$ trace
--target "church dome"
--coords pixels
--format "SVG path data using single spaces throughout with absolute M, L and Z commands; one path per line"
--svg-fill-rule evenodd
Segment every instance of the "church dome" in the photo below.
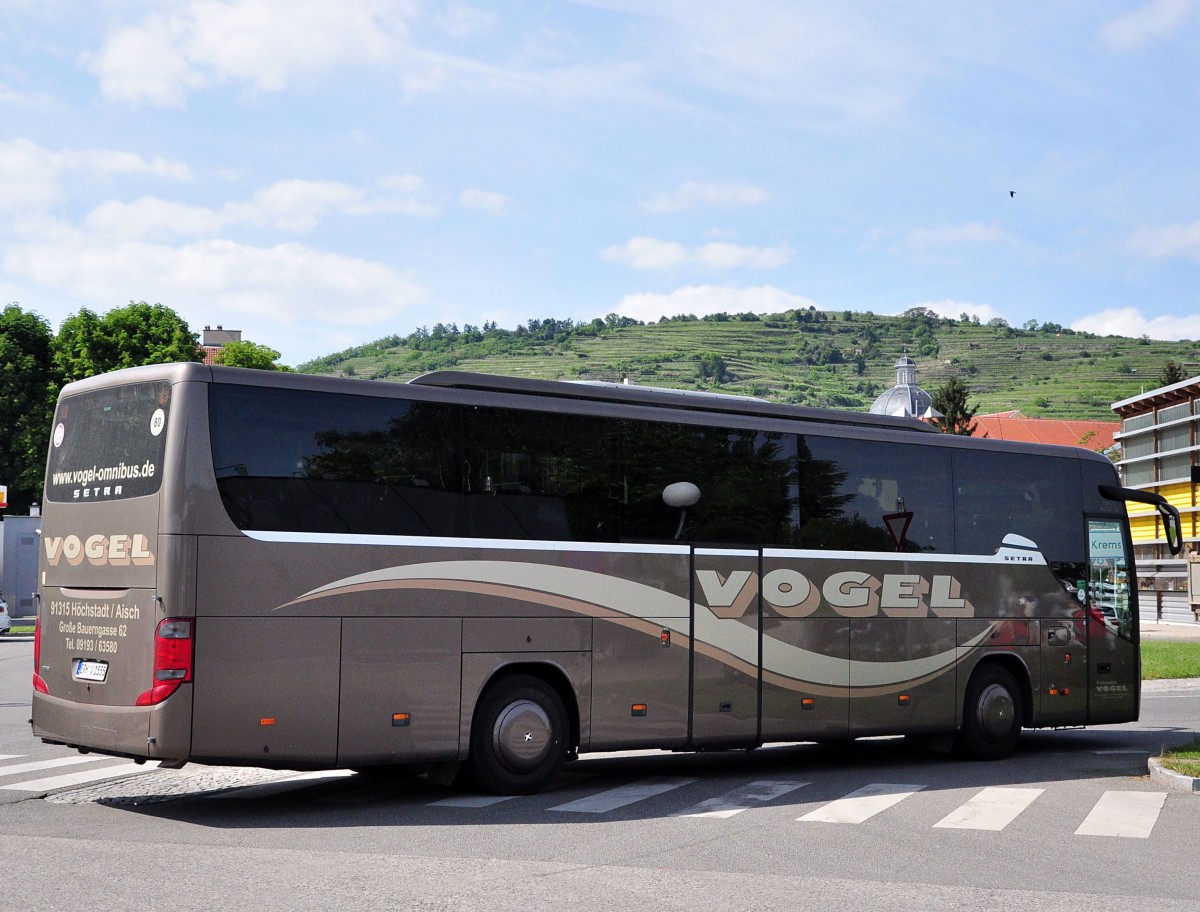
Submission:
M 916 384 L 916 364 L 911 358 L 904 356 L 896 361 L 896 384 L 878 397 L 871 406 L 870 412 L 876 414 L 906 417 L 926 418 L 939 414 L 932 410 L 932 396 Z

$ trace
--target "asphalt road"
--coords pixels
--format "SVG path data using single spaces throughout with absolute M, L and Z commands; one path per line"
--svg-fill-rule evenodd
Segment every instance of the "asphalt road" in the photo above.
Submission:
M 30 645 L 0 641 L 0 910 L 212 909 L 603 910 L 952 910 L 1189 910 L 1200 907 L 1200 796 L 1162 790 L 1146 776 L 1146 758 L 1200 730 L 1200 686 L 1157 688 L 1146 693 L 1139 723 L 1086 730 L 1027 733 L 1016 755 L 1001 762 L 974 763 L 905 750 L 897 739 L 873 740 L 836 748 L 805 744 L 773 746 L 750 753 L 602 755 L 572 763 L 545 794 L 498 800 L 426 782 L 334 772 L 290 779 L 287 773 L 188 766 L 179 771 L 156 770 L 40 744 L 27 733 Z M 49 788 L 70 774 L 82 781 Z

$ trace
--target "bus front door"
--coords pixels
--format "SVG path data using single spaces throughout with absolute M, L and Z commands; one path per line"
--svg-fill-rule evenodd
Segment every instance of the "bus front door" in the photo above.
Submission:
M 1112 519 L 1089 519 L 1089 557 L 1087 591 L 1087 724 L 1131 721 L 1138 718 L 1140 698 L 1140 659 L 1138 611 L 1127 542 L 1124 537 L 1122 524 Z

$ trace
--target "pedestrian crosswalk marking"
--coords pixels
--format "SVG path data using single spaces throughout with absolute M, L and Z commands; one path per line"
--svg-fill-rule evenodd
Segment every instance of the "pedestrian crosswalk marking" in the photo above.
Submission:
M 1043 793 L 1045 789 L 1031 788 L 988 787 L 984 789 L 963 805 L 934 825 L 939 828 L 968 829 L 999 831 L 1003 829 Z
M 156 768 L 157 765 L 149 767 L 130 762 L 108 767 L 88 769 L 45 778 L 0 786 L 0 789 L 15 791 L 46 792 L 128 774 Z
M 739 814 L 755 804 L 765 804 L 811 783 L 805 782 L 761 780 L 751 783 L 720 796 L 712 798 L 681 811 L 674 816 L 726 819 Z
M 1101 798 L 1076 831 L 1074 835 L 1138 838 L 1149 838 L 1167 797 L 1165 792 L 1152 792 L 1107 791 Z
M 551 811 L 596 814 L 605 813 L 673 790 L 693 783 L 696 779 L 688 778 L 660 778 L 656 777 L 642 780 L 550 808 Z
M 6 766 L 0 766 L 0 778 L 26 773 L 85 763 L 92 763 L 100 761 L 110 760 L 113 758 L 103 755 L 88 755 L 84 756 L 69 756 Z
M 462 795 L 431 802 L 429 806 L 442 807 L 465 808 L 485 808 L 503 802 L 510 801 L 519 796 L 471 795 Z
M 56 793 L 55 800 L 72 794 L 71 787 L 122 777 L 154 771 L 155 765 L 123 762 L 44 775 L 49 771 L 105 761 L 110 764 L 119 759 L 103 755 L 69 756 L 5 764 L 28 755 L 0 754 L 0 782 L 23 774 L 42 773 L 42 778 L 0 785 L 0 791 Z M 1166 803 L 1166 792 L 1124 791 L 1108 790 L 1101 795 L 1074 834 L 1085 837 L 1150 838 Z M 1005 829 L 1040 798 L 1047 789 L 992 786 L 976 791 L 971 797 L 936 823 L 934 828 L 999 832 Z M 860 824 L 890 809 L 928 786 L 919 784 L 871 783 L 811 810 L 797 821 Z M 762 807 L 813 784 L 809 781 L 763 779 L 751 781 L 672 813 L 675 818 L 729 819 L 755 807 Z M 650 777 L 553 806 L 548 811 L 564 813 L 603 814 L 695 784 L 695 778 Z M 289 774 L 270 782 L 229 787 L 220 791 L 222 797 L 250 800 L 354 775 L 348 769 Z M 426 803 L 430 806 L 464 809 L 484 809 L 522 797 L 469 794 L 453 795 Z M 146 788 L 120 782 L 78 791 L 84 801 L 98 800 L 92 792 L 124 794 L 133 788 Z
M 797 819 L 801 821 L 811 821 L 858 824 L 882 812 L 922 789 L 923 785 L 911 784 L 873 783 L 832 802 Z

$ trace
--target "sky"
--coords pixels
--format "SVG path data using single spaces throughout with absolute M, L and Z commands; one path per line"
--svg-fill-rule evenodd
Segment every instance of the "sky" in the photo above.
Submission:
M 684 313 L 778 312 L 795 307 L 895 314 L 919 305 L 949 316 L 1055 323 L 1100 334 L 1200 339 L 1200 0 L 1016 0 L 875 2 L 783 0 L 516 0 L 444 3 L 421 0 L 0 0 L 0 297 L 58 324 L 84 307 L 99 313 L 141 300 L 174 308 L 195 331 L 220 325 L 279 351 L 288 365 L 435 323 L 514 326 L 536 318 L 588 320 L 614 313 L 648 321 Z

